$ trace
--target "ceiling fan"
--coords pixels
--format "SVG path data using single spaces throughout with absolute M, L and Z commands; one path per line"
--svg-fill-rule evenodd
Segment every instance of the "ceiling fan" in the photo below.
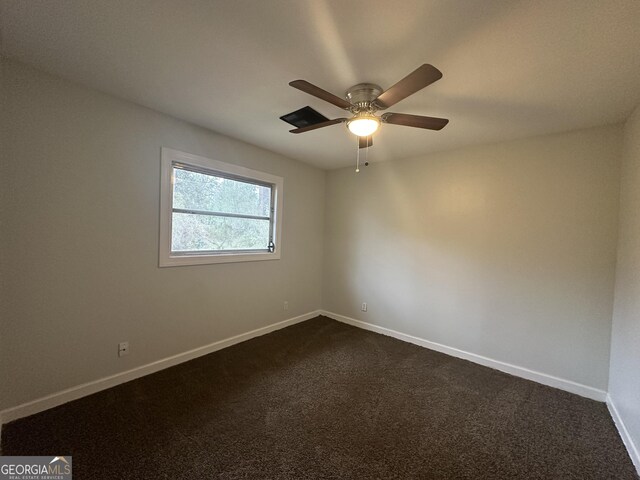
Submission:
M 380 110 L 385 110 L 414 93 L 442 78 L 442 73 L 436 68 L 429 64 L 424 64 L 385 91 L 380 86 L 369 83 L 360 83 L 348 89 L 344 99 L 322 89 L 304 80 L 293 80 L 289 85 L 306 93 L 321 99 L 350 112 L 353 115 L 349 118 L 338 118 L 330 120 L 309 107 L 281 117 L 284 120 L 298 127 L 289 132 L 298 134 L 333 125 L 346 122 L 348 129 L 359 138 L 359 148 L 366 148 L 373 145 L 372 135 L 379 127 L 383 123 L 434 130 L 441 130 L 450 120 L 441 118 L 388 112 L 377 117 L 376 112 Z M 308 109 L 315 114 L 311 117 L 303 115 L 295 115 Z

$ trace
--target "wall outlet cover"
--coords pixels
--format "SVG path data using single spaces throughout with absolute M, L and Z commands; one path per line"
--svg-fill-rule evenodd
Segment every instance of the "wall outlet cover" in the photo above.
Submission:
M 118 344 L 118 356 L 121 357 L 129 354 L 129 343 L 127 342 L 122 342 Z

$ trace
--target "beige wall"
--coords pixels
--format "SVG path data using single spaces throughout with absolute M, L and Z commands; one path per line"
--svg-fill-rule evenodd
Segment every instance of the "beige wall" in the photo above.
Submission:
M 621 126 L 612 126 L 430 155 L 416 160 L 373 164 L 356 175 L 353 168 L 332 171 L 327 174 L 323 306 L 330 311 L 493 359 L 605 390 L 607 386 L 617 231 Z M 361 302 L 368 302 L 368 313 L 360 312 Z
M 619 413 L 636 448 L 635 461 L 640 462 L 640 229 L 640 105 L 625 125 L 621 181 L 619 243 L 616 276 L 609 389 L 609 393 Z
M 320 308 L 324 186 L 325 172 L 275 154 L 61 80 L 17 64 L 3 61 L 0 124 L 3 134 L 1 184 L 1 253 L 0 410 L 49 394 Z M 158 269 L 158 244 L 160 152 L 162 145 L 285 177 L 282 260 Z M 129 357 L 117 358 L 117 342 L 128 340 L 132 349 Z M 289 311 L 283 311 L 283 300 L 289 301 Z

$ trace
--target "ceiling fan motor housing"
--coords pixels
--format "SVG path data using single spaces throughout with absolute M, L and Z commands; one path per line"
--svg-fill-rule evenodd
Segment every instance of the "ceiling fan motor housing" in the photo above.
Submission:
M 346 93 L 346 99 L 355 107 L 353 113 L 356 113 L 362 111 L 372 112 L 378 109 L 373 104 L 374 101 L 383 91 L 381 87 L 377 85 L 369 83 L 361 83 L 349 88 Z

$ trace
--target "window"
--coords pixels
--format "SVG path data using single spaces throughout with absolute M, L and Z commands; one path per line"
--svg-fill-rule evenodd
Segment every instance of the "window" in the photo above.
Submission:
M 280 244 L 283 179 L 273 175 L 169 149 L 162 148 L 161 208 L 160 223 L 160 267 L 173 266 L 280 259 Z

